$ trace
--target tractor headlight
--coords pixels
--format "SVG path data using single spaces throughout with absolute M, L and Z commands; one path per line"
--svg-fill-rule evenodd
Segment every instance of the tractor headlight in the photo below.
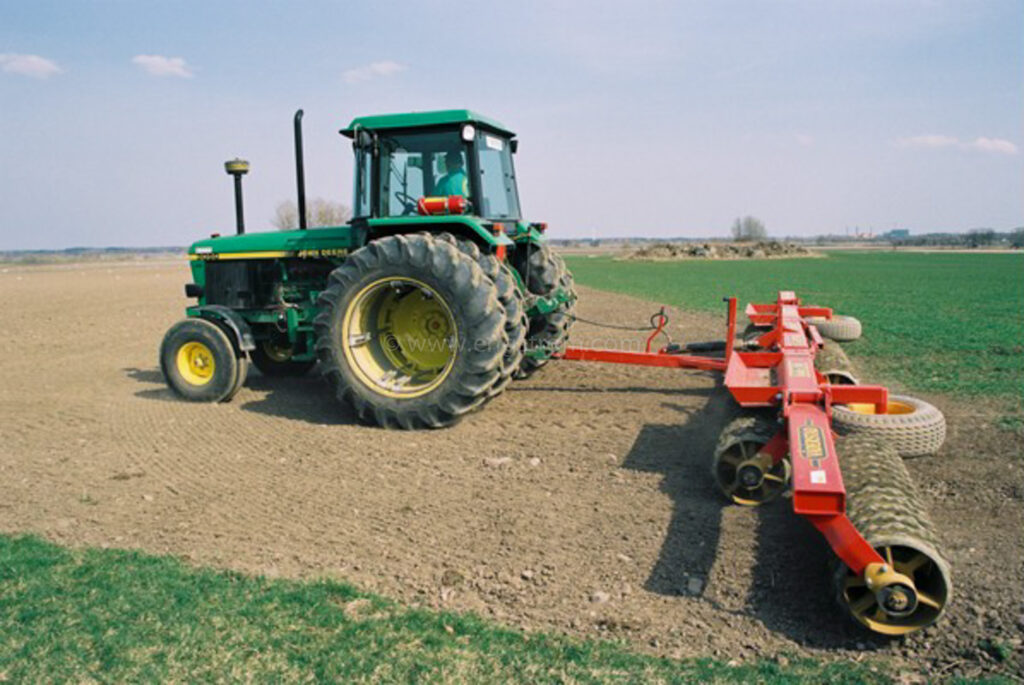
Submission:
M 473 141 L 475 137 L 476 132 L 474 126 L 470 124 L 463 125 L 461 132 L 461 136 L 463 140 L 468 143 Z

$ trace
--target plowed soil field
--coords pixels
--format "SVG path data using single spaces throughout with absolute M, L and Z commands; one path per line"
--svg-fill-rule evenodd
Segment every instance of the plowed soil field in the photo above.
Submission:
M 946 412 L 951 433 L 940 455 L 907 462 L 930 507 L 954 573 L 955 597 L 943 623 L 905 640 L 882 640 L 850 622 L 833 603 L 826 544 L 781 501 L 755 510 L 730 506 L 718 495 L 710 476 L 711 449 L 732 408 L 714 374 L 564 362 L 550 364 L 450 430 L 396 433 L 358 424 L 315 374 L 299 379 L 265 378 L 253 369 L 244 390 L 228 405 L 189 404 L 175 398 L 162 381 L 156 354 L 164 330 L 182 315 L 187 269 L 178 263 L 12 267 L 0 271 L 0 531 L 38 533 L 61 543 L 135 548 L 270 576 L 333 576 L 411 603 L 472 611 L 510 625 L 625 640 L 642 650 L 667 655 L 745 659 L 810 654 L 821 658 L 891 656 L 902 668 L 929 674 L 1019 672 L 1021 658 L 1024 518 L 1024 439 L 995 426 L 999 410 L 982 402 L 926 397 Z M 619 324 L 643 324 L 656 304 L 582 288 L 579 316 Z M 672 311 L 670 332 L 677 341 L 721 338 L 722 320 L 706 314 Z M 638 347 L 644 335 L 579 325 L 573 330 L 576 344 Z

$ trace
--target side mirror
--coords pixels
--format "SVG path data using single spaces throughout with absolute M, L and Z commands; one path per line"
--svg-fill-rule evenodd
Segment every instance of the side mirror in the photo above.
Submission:
M 372 147 L 373 143 L 373 137 L 367 130 L 359 129 L 355 134 L 353 144 L 358 149 L 368 149 Z
M 513 154 L 517 153 L 519 140 L 515 138 L 509 140 L 510 150 Z

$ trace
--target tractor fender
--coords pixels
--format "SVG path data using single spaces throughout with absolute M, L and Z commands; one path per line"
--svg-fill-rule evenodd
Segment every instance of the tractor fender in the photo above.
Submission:
M 513 241 L 503 233 L 494 234 L 473 217 L 453 215 L 432 217 L 417 217 L 410 220 L 402 218 L 374 219 L 369 220 L 370 239 L 383 236 L 426 231 L 431 232 L 447 232 L 473 241 L 485 252 L 491 253 L 499 246 L 512 247 Z
M 233 342 L 238 350 L 243 351 L 253 350 L 256 346 L 249 324 L 235 311 L 225 305 L 202 305 L 188 309 L 190 315 L 210 320 L 227 328 L 233 335 Z

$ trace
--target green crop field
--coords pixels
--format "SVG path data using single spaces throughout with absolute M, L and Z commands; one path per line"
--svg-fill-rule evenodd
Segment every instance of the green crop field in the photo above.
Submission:
M 35 538 L 0 536 L 0 682 L 186 682 L 205 681 L 306 682 L 644 682 L 879 683 L 892 680 L 880 667 L 862 663 L 824 663 L 798 658 L 783 666 L 771 661 L 733 666 L 706 659 L 678 661 L 637 654 L 616 643 L 583 641 L 505 629 L 471 616 L 412 609 L 333 581 L 270 580 L 234 573 L 190 568 L 172 558 L 115 550 L 69 550 Z
M 617 261 L 609 257 L 573 256 L 567 260 L 579 284 L 619 292 L 678 307 L 721 312 L 724 318 L 723 296 L 736 295 L 742 308 L 748 301 L 771 302 L 779 289 L 794 289 L 805 303 L 834 307 L 837 312 L 858 317 L 864 325 L 863 339 L 843 345 L 852 356 L 866 364 L 870 381 L 899 383 L 911 391 L 942 392 L 965 396 L 989 395 L 1020 402 L 1024 387 L 1024 254 L 960 254 L 869 252 L 831 252 L 826 258 L 741 261 L 697 261 L 657 262 Z

